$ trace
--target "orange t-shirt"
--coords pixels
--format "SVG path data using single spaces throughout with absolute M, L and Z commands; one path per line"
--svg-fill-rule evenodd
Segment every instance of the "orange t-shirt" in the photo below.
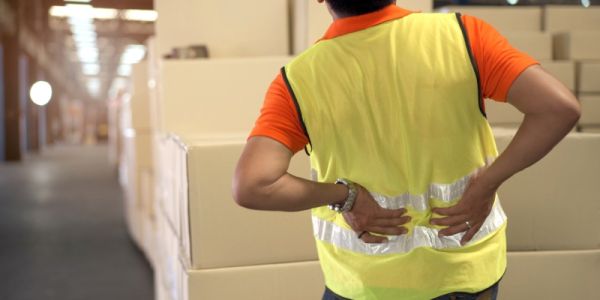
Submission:
M 477 64 L 480 77 L 481 90 L 484 98 L 489 98 L 505 103 L 507 94 L 514 81 L 527 67 L 539 63 L 526 54 L 512 47 L 505 38 L 496 31 L 492 26 L 477 18 L 469 16 L 461 16 L 470 44 L 471 50 Z M 295 105 L 280 73 L 268 89 L 260 115 L 250 136 L 265 136 L 276 140 L 284 145 L 294 153 L 302 150 L 308 141 L 300 124 Z M 345 34 L 361 30 L 391 20 L 403 17 L 413 12 L 399 8 L 395 5 L 391 5 L 383 9 L 369 14 L 339 19 L 333 22 L 322 39 L 330 39 Z

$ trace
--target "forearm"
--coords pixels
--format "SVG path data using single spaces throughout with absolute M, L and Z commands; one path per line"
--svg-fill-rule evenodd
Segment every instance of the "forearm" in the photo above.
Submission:
M 272 182 L 254 183 L 250 183 L 244 187 L 239 188 L 244 192 L 236 196 L 238 204 L 250 209 L 263 210 L 286 211 L 301 211 L 338 202 L 344 201 L 348 194 L 348 188 L 343 185 L 323 183 L 316 182 L 297 177 L 286 172 L 284 175 Z
M 344 201 L 348 194 L 348 188 L 343 185 L 328 183 L 319 183 L 294 176 L 288 173 L 289 164 L 293 154 L 279 142 L 266 137 L 253 137 L 248 142 L 237 166 L 233 180 L 233 197 L 238 204 L 247 208 L 261 210 L 299 211 Z

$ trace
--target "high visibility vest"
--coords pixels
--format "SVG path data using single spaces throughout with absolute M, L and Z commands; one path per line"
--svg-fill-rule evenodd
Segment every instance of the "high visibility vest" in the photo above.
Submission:
M 318 253 L 327 286 L 341 296 L 353 299 L 429 299 L 451 292 L 477 292 L 491 286 L 501 278 L 506 268 L 505 215 L 496 196 L 491 213 L 480 230 L 467 245 L 461 246 L 460 241 L 464 233 L 446 237 L 438 237 L 439 228 L 430 224 L 431 208 L 452 206 L 458 202 L 473 174 L 493 161 L 497 154 L 494 138 L 481 106 L 477 70 L 459 14 L 431 14 L 418 13 L 317 43 L 282 68 L 282 73 L 298 109 L 300 120 L 310 142 L 313 176 L 320 182 L 333 182 L 338 178 L 347 178 L 362 185 L 369 191 L 380 206 L 391 209 L 405 207 L 412 218 L 407 235 L 389 236 L 389 242 L 382 244 L 368 244 L 361 241 L 345 221 L 342 215 L 323 207 L 312 209 L 312 218 Z

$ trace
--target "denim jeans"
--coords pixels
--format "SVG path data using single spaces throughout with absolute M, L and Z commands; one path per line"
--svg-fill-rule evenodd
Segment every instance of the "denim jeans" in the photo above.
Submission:
M 498 295 L 499 283 L 497 283 L 485 290 L 477 293 L 470 293 L 456 292 L 444 295 L 437 297 L 432 300 L 496 300 Z M 351 300 L 337 295 L 326 287 L 322 300 Z

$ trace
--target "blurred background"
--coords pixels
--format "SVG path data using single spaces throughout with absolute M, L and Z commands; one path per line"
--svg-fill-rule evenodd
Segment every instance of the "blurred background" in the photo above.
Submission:
M 311 45 L 324 33 L 331 20 L 324 7 L 311 0 L 218 1 L 200 0 L 0 0 L 0 251 L 0 299 L 277 299 L 293 290 L 294 299 L 318 299 L 323 288 L 307 214 L 253 213 L 236 207 L 229 193 L 232 170 L 260 109 L 265 91 L 282 65 Z M 571 183 L 588 202 L 581 203 L 582 220 L 598 219 L 600 200 L 593 189 L 600 179 L 600 1 L 589 0 L 571 1 L 513 0 L 467 1 L 398 0 L 398 6 L 425 12 L 458 11 L 483 18 L 499 30 L 516 47 L 532 55 L 579 97 L 584 115 L 561 149 L 502 192 L 514 198 L 522 197 L 527 186 Z M 527 287 L 519 283 L 530 278 L 525 269 L 549 266 L 567 271 L 529 283 L 545 290 L 544 299 L 591 299 L 592 282 L 600 282 L 600 243 L 597 239 L 560 243 L 539 237 L 551 224 L 551 215 L 541 219 L 515 218 L 521 229 L 509 234 L 509 251 L 514 251 L 511 259 L 524 272 L 507 276 L 504 299 L 532 299 Z M 488 100 L 488 115 L 502 149 L 523 117 L 513 109 Z M 573 196 L 559 190 L 550 194 L 528 193 L 528 197 L 558 204 Z M 310 178 L 308 158 L 297 154 L 291 169 L 296 175 Z M 576 222 L 571 229 L 600 236 L 597 229 Z M 245 228 L 235 230 L 219 216 L 226 216 Z M 527 208 L 506 205 L 515 215 Z M 284 236 L 302 236 L 292 242 Z M 574 284 L 572 276 L 585 278 Z M 564 293 L 577 289 L 579 296 Z M 277 237 L 273 229 L 286 234 Z M 576 269 L 567 260 L 581 265 Z

